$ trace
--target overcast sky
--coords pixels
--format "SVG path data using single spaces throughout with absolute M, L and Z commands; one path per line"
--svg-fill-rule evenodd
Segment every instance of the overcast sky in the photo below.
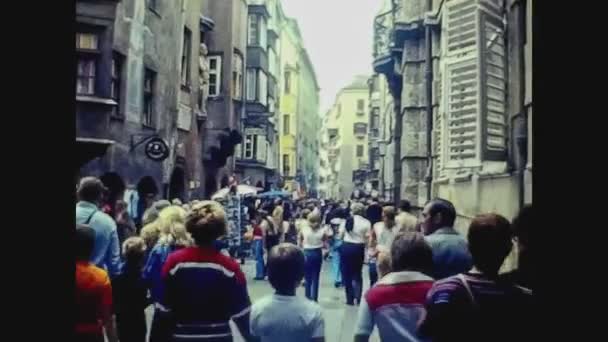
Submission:
M 297 20 L 304 40 L 304 45 L 308 52 L 315 69 L 320 88 L 320 103 L 321 117 L 330 108 L 338 91 L 352 80 L 354 76 L 359 74 L 372 75 L 372 56 L 373 18 L 384 0 L 282 0 L 283 8 L 286 15 Z

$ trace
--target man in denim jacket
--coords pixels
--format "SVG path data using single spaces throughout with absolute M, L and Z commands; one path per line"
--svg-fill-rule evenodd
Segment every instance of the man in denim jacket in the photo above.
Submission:
M 438 280 L 461 273 L 468 271 L 472 266 L 472 258 L 469 251 L 466 239 L 453 228 L 456 216 L 456 211 L 452 203 L 446 200 L 440 198 L 436 198 L 427 203 L 421 215 L 421 225 L 427 242 L 431 247 L 433 251 L 433 261 L 434 265 L 433 278 Z

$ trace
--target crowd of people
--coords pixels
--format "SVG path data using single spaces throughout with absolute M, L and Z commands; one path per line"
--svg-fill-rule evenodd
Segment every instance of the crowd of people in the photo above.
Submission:
M 327 258 L 335 288 L 344 288 L 346 305 L 359 307 L 354 336 L 354 341 L 368 341 L 375 327 L 382 341 L 524 340 L 530 329 L 533 284 L 529 248 L 529 231 L 532 224 L 532 206 L 524 207 L 511 224 L 505 217 L 490 213 L 477 216 L 471 221 L 466 237 L 455 230 L 456 210 L 448 200 L 437 198 L 428 202 L 416 218 L 408 201 L 384 203 L 377 199 L 342 201 L 311 200 L 294 202 L 280 199 L 248 203 L 249 226 L 243 238 L 251 243 L 255 265 L 255 281 L 268 281 L 276 292 L 251 303 L 245 275 L 235 257 L 226 251 L 220 239 L 228 233 L 226 213 L 220 203 L 213 201 L 194 201 L 183 205 L 179 200 L 154 202 L 144 213 L 140 228 L 129 218 L 124 203 L 118 201 L 111 217 L 102 205 L 104 186 L 98 178 L 84 177 L 79 184 L 76 211 L 76 301 L 78 310 L 75 331 L 79 341 L 120 341 L 146 341 L 145 308 L 154 305 L 149 341 L 232 341 L 231 319 L 246 341 L 325 341 L 324 313 L 318 303 L 321 267 Z M 519 267 L 507 273 L 500 273 L 503 263 L 516 243 Z M 363 271 L 365 262 L 368 266 L 370 289 L 363 290 Z M 297 289 L 304 285 L 304 297 L 296 296 Z

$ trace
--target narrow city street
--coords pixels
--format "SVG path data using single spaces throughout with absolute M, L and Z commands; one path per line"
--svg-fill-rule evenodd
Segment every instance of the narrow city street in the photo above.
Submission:
M 354 331 L 357 315 L 357 307 L 347 306 L 345 302 L 344 288 L 334 289 L 332 276 L 330 272 L 330 260 L 323 263 L 321 274 L 321 282 L 319 292 L 319 303 L 323 309 L 325 321 L 325 341 L 340 342 L 353 341 Z M 249 293 L 252 303 L 264 296 L 272 293 L 273 289 L 267 281 L 258 281 L 253 279 L 255 271 L 255 263 L 252 259 L 247 261 L 243 268 L 247 278 Z M 364 265 L 363 271 L 364 285 L 364 292 L 369 286 L 369 282 L 367 266 Z M 235 325 L 231 323 L 235 342 L 245 341 L 240 335 Z M 148 329 L 150 328 L 153 310 L 150 306 L 146 311 L 148 324 Z M 380 341 L 376 328 L 373 335 L 370 338 L 370 342 L 376 342 Z M 297 295 L 304 297 L 304 287 L 299 287 Z

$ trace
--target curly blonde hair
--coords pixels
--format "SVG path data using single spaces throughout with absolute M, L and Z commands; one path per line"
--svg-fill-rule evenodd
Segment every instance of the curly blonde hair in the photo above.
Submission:
M 146 249 L 146 244 L 143 238 L 134 236 L 127 239 L 123 242 L 122 249 L 122 254 L 125 259 L 134 259 L 144 257 Z
M 190 233 L 197 245 L 208 245 L 218 238 L 227 234 L 227 227 L 226 214 L 221 204 L 215 201 L 202 201 L 192 206 L 191 210 L 186 217 L 186 230 Z
M 193 244 L 193 240 L 192 239 L 186 230 L 185 224 L 187 213 L 181 206 L 173 205 L 161 210 L 158 218 L 156 222 L 160 233 L 158 243 L 168 245 L 189 246 Z
M 156 220 L 152 222 L 144 225 L 140 232 L 140 236 L 145 242 L 148 249 L 152 249 L 159 239 L 160 235 L 160 231 Z

